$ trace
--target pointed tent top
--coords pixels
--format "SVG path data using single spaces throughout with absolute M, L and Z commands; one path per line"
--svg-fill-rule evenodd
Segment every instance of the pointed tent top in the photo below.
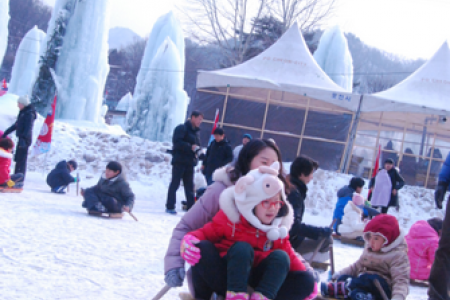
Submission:
M 351 110 L 356 111 L 358 107 L 359 96 L 347 92 L 331 80 L 315 61 L 310 52 L 296 23 L 294 23 L 273 45 L 257 56 L 239 65 L 224 69 L 212 71 L 200 71 L 197 80 L 197 88 L 220 87 L 240 87 L 265 88 L 285 91 L 307 96 L 325 101 Z
M 436 53 L 431 58 L 412 74 L 401 82 L 388 90 L 370 95 L 364 96 L 364 100 L 361 109 L 363 111 L 399 111 L 441 113 L 450 114 L 450 110 L 448 102 L 450 99 L 450 49 L 448 41 L 445 41 Z

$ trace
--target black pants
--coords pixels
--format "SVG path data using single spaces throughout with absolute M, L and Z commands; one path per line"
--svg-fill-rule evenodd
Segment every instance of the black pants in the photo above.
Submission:
M 176 192 L 180 185 L 180 180 L 183 180 L 185 195 L 187 203 L 187 208 L 190 209 L 194 203 L 194 186 L 193 182 L 194 176 L 194 167 L 191 165 L 185 165 L 177 164 L 172 166 L 172 179 L 168 191 L 168 195 L 166 205 L 166 209 L 175 209 L 176 199 Z
M 209 299 L 214 292 L 219 295 L 225 295 L 227 290 L 238 292 L 247 292 L 247 285 L 249 285 L 257 291 L 270 299 L 281 300 L 301 300 L 312 294 L 315 283 L 312 274 L 305 271 L 289 272 L 289 258 L 284 251 L 279 250 L 272 253 L 256 267 L 252 269 L 253 259 L 253 250 L 250 245 L 244 242 L 237 242 L 231 247 L 224 258 L 221 258 L 215 246 L 210 241 L 203 241 L 196 245 L 200 248 L 202 256 L 198 264 L 192 267 L 192 277 L 195 294 L 196 299 Z
M 101 203 L 105 207 L 109 213 L 122 213 L 122 204 L 114 198 L 99 191 L 96 187 L 85 189 L 84 194 L 84 198 L 83 207 L 89 210 L 93 208 L 97 203 Z
M 17 146 L 14 159 L 15 163 L 15 174 L 19 174 L 19 173 L 23 174 L 23 178 L 25 178 L 27 166 L 28 147 L 21 147 Z M 19 139 L 18 145 L 20 144 L 20 140 Z
M 429 285 L 428 295 L 430 300 L 450 300 L 450 200 L 447 201 L 445 220 L 444 220 L 442 232 L 438 248 L 435 254 L 435 259 L 431 269 L 429 280 L 430 287 Z
M 391 298 L 391 290 L 385 279 L 378 275 L 374 274 L 362 274 L 357 277 L 354 277 L 347 275 L 340 276 L 337 281 L 345 281 L 349 278 L 352 278 L 350 283 L 348 287 L 351 291 L 349 295 L 351 299 L 358 299 L 354 294 L 361 292 L 366 293 L 370 293 L 377 299 L 384 299 L 380 293 L 374 283 L 374 279 L 377 279 L 380 283 L 384 291 L 389 299 Z

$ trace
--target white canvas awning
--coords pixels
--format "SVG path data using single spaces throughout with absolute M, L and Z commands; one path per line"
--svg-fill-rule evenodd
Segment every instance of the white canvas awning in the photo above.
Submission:
M 396 111 L 403 112 L 412 112 L 428 114 L 450 115 L 450 50 L 448 42 L 445 42 L 428 62 L 427 62 L 407 78 L 395 86 L 385 91 L 369 95 L 364 95 L 363 101 L 361 107 L 362 112 Z
M 295 23 L 278 41 L 269 48 L 257 56 L 239 65 L 230 68 L 213 71 L 199 71 L 197 79 L 197 88 L 228 87 L 245 87 L 270 89 L 289 92 L 321 100 L 347 109 L 351 111 L 357 111 L 359 104 L 360 96 L 349 93 L 332 81 L 320 67 L 316 62 L 310 53 L 297 25 Z

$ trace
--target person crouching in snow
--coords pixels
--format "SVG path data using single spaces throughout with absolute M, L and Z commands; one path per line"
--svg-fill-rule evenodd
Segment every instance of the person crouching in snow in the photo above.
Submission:
M 365 227 L 363 236 L 366 243 L 363 253 L 357 261 L 348 267 L 334 274 L 332 277 L 337 282 L 322 283 L 321 286 L 322 295 L 338 298 L 348 298 L 354 300 L 364 300 L 383 299 L 373 280 L 378 280 L 389 299 L 396 300 L 405 300 L 409 292 L 409 282 L 410 266 L 407 251 L 407 245 L 404 236 L 399 227 L 397 219 L 393 216 L 385 214 L 380 214 L 372 219 Z
M 420 220 L 412 225 L 408 234 L 405 238 L 408 246 L 408 255 L 411 266 L 410 278 L 420 280 L 428 280 L 435 256 L 435 253 L 438 247 L 439 240 L 442 230 L 443 224 L 443 220 L 439 218 L 433 218 L 426 221 Z
M 181 255 L 192 267 L 192 278 L 196 299 L 210 299 L 213 292 L 222 296 L 226 296 L 226 300 L 258 300 L 275 299 L 289 272 L 307 272 L 305 267 L 295 253 L 289 242 L 288 231 L 293 221 L 293 211 L 284 194 L 284 185 L 278 177 L 279 163 L 275 162 L 270 167 L 263 166 L 251 171 L 237 181 L 236 185 L 228 188 L 220 195 L 219 201 L 221 210 L 214 216 L 212 221 L 201 228 L 186 234 L 181 243 Z M 308 282 L 296 281 L 291 284 L 304 285 L 304 295 L 298 299 L 313 299 L 317 294 L 317 286 L 315 282 Z M 214 268 L 218 274 L 212 287 L 205 274 L 205 268 Z M 255 290 L 250 296 L 247 292 L 248 284 Z
M 21 184 L 23 180 L 23 174 L 19 173 L 20 174 L 14 174 L 10 176 L 10 168 L 13 155 L 12 156 L 12 151 L 14 147 L 14 144 L 12 140 L 8 138 L 0 138 L 0 190 L 9 189 L 21 190 L 22 188 Z
M 57 164 L 55 168 L 49 173 L 46 180 L 51 189 L 51 192 L 56 193 L 65 194 L 65 190 L 67 186 L 71 183 L 77 182 L 78 179 L 71 176 L 70 173 L 76 170 L 78 165 L 76 161 L 72 160 L 67 162 L 64 160 Z
M 134 204 L 135 197 L 122 173 L 122 167 L 120 163 L 115 161 L 112 161 L 107 164 L 106 168 L 97 185 L 81 191 L 81 193 L 84 198 L 82 206 L 90 212 L 105 213 L 121 213 L 124 211 L 131 212 Z

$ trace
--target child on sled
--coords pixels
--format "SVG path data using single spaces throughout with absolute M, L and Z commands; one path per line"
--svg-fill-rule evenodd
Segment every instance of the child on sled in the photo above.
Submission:
M 22 173 L 10 175 L 10 168 L 13 155 L 12 156 L 12 151 L 14 147 L 14 144 L 12 140 L 8 138 L 0 138 L 0 192 L 21 192 L 23 187 L 22 185 L 23 181 L 23 175 Z

